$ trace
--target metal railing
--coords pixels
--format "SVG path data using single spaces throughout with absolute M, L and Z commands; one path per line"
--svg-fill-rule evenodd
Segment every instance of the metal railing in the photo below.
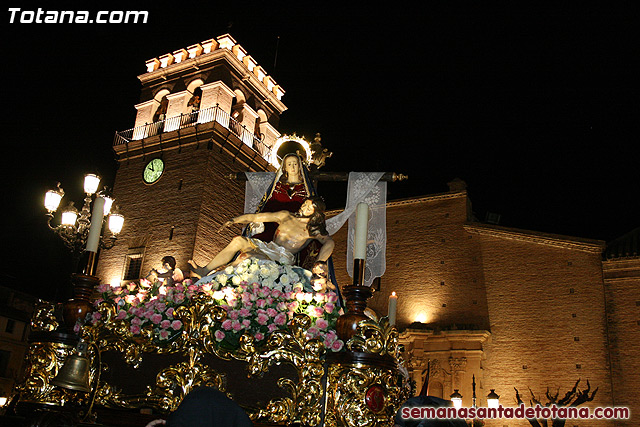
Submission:
M 219 105 L 190 113 L 180 115 L 115 133 L 113 145 L 116 146 L 129 143 L 136 140 L 140 140 L 163 133 L 186 128 L 200 124 L 213 122 L 217 122 L 226 128 L 248 146 L 258 152 L 265 160 L 269 161 L 271 150 L 257 135 L 250 131 L 243 125 L 218 106 Z

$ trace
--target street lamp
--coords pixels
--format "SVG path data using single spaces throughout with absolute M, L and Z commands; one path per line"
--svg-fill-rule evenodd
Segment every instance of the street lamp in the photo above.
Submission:
M 72 201 L 61 211 L 61 225 L 53 226 L 51 222 L 65 194 L 59 182 L 56 189 L 46 191 L 44 203 L 47 212 L 49 228 L 61 237 L 64 243 L 77 259 L 85 249 L 97 253 L 96 241 L 99 247 L 106 249 L 113 247 L 122 228 L 124 218 L 113 205 L 114 199 L 106 194 L 105 190 L 97 192 L 100 182 L 100 177 L 94 174 L 86 174 L 84 180 L 84 191 L 85 195 L 83 207 L 79 213 Z M 109 233 L 102 232 L 103 217 L 108 217 L 106 222 Z M 92 218 L 95 222 L 92 228 Z M 98 205 L 103 206 L 98 210 Z
M 458 389 L 454 389 L 454 393 L 450 394 L 450 398 L 453 403 L 454 407 L 458 409 L 462 407 L 462 398 L 463 396 L 459 393 Z
M 94 174 L 86 174 L 84 180 L 84 204 L 79 213 L 72 202 L 62 209 L 60 225 L 53 226 L 51 222 L 64 196 L 64 191 L 58 182 L 56 189 L 50 190 L 45 194 L 44 206 L 47 211 L 49 228 L 59 235 L 66 246 L 72 253 L 74 260 L 76 274 L 72 274 L 73 298 L 63 304 L 63 314 L 66 330 L 72 329 L 78 319 L 84 318 L 92 309 L 90 301 L 94 289 L 100 279 L 95 276 L 99 248 L 108 249 L 113 247 L 123 226 L 124 218 L 119 212 L 113 198 L 106 194 L 106 189 L 98 192 L 100 177 Z M 82 255 L 82 266 L 78 261 Z M 103 233 L 105 221 L 107 226 Z
M 495 389 L 490 389 L 490 393 L 487 396 L 487 404 L 488 408 L 498 408 L 499 406 L 499 397 L 500 396 L 495 393 Z

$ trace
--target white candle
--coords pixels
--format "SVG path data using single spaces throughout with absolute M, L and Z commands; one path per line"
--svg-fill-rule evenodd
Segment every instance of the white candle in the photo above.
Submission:
M 388 311 L 388 316 L 390 325 L 395 325 L 396 321 L 396 315 L 397 301 L 398 297 L 396 295 L 395 291 L 389 296 Z
M 358 203 L 356 210 L 356 220 L 354 248 L 354 259 L 366 259 L 366 255 L 368 231 L 368 220 L 369 208 L 366 203 Z
M 91 223 L 87 240 L 86 246 L 86 250 L 97 253 L 101 233 L 102 229 L 102 225 L 104 213 L 104 207 L 105 201 L 103 197 L 98 197 L 94 200 L 91 218 Z

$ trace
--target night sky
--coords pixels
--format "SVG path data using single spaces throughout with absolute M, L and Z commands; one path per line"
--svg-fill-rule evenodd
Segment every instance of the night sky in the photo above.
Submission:
M 132 128 L 141 88 L 137 76 L 145 72 L 145 60 L 229 32 L 286 91 L 283 101 L 287 107 L 278 130 L 311 138 L 320 131 L 324 146 L 335 153 L 328 161 L 325 171 L 391 171 L 409 175 L 411 180 L 388 185 L 391 199 L 445 192 L 449 181 L 457 177 L 466 181 L 476 217 L 483 221 L 488 211 L 500 214 L 503 226 L 609 241 L 640 226 L 638 155 L 640 86 L 638 13 L 615 6 L 516 10 L 490 9 L 488 3 L 460 4 L 427 2 L 418 9 L 374 8 L 370 2 L 346 9 L 315 1 L 315 10 L 262 3 L 241 2 L 174 3 L 169 7 L 156 1 L 90 6 L 88 2 L 19 2 L 8 5 L 26 10 L 135 10 L 150 11 L 147 24 L 56 24 L 20 23 L 20 11 L 12 25 L 6 7 L 2 21 L 2 113 L 4 213 L 3 251 L 6 255 L 1 284 L 51 298 L 61 277 L 69 277 L 69 257 L 58 237 L 47 230 L 43 194 L 59 180 L 70 199 L 82 206 L 81 179 L 85 171 L 97 170 L 111 186 L 117 165 L 111 148 L 114 132 Z M 321 184 L 319 192 L 339 192 L 345 189 Z M 344 194 L 333 194 L 328 200 L 344 200 Z

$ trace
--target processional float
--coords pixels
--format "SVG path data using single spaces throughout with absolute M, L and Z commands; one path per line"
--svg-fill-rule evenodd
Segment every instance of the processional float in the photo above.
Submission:
M 367 251 L 378 256 L 378 236 L 367 227 L 369 212 L 382 208 L 376 200 L 377 181 L 397 179 L 396 174 L 360 174 L 354 181 L 351 203 L 343 213 L 347 217 L 357 210 L 357 221 L 350 225 L 350 240 L 355 242 L 353 261 L 353 283 L 342 288 L 344 312 L 340 314 L 335 293 L 319 288 L 312 290 L 299 285 L 304 273 L 285 266 L 250 259 L 227 269 L 212 282 L 196 284 L 189 281 L 171 286 L 144 281 L 120 286 L 100 285 L 95 273 L 95 257 L 91 257 L 92 267 L 76 281 L 75 305 L 94 306 L 89 315 L 83 309 L 61 321 L 56 304 L 40 301 L 32 319 L 24 379 L 15 387 L 9 408 L 17 414 L 36 411 L 55 413 L 75 421 L 98 421 L 108 425 L 105 419 L 110 410 L 145 408 L 164 415 L 176 409 L 184 397 L 196 387 L 212 387 L 229 394 L 231 378 L 218 370 L 215 360 L 242 362 L 249 378 L 258 378 L 281 364 L 292 367 L 296 375 L 276 380 L 284 395 L 261 404 L 244 408 L 256 425 L 355 426 L 392 426 L 395 412 L 412 394 L 412 383 L 403 372 L 394 313 L 376 320 L 364 313 L 373 289 L 365 284 Z M 128 394 L 108 379 L 114 377 L 106 355 L 117 356 L 133 369 L 139 367 L 144 359 L 160 355 L 170 361 L 160 367 L 144 393 Z

